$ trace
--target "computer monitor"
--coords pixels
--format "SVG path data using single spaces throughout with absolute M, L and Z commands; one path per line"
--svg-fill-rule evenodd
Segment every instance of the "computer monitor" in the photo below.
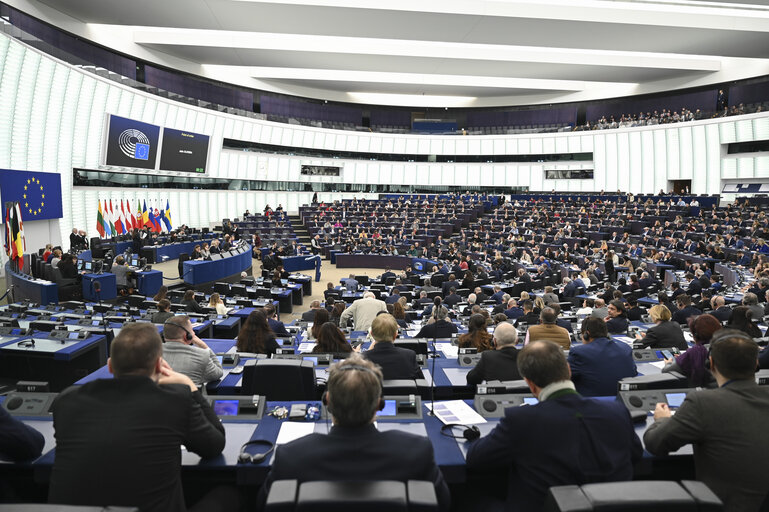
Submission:
M 139 259 L 138 255 L 132 255 L 130 265 L 135 267 L 139 266 Z
M 93 269 L 92 262 L 90 261 L 84 261 L 83 264 L 83 270 L 85 270 L 87 272 L 91 272 Z
M 78 260 L 77 269 L 78 271 L 82 271 L 84 269 L 84 265 L 85 261 L 83 260 Z

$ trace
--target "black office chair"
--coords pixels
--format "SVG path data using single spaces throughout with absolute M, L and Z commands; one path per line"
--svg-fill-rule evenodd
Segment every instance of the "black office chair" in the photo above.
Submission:
M 580 486 L 574 485 L 551 487 L 545 501 L 543 512 L 565 512 L 614 511 L 627 510 L 641 512 L 645 511 L 664 512 L 714 512 L 723 510 L 723 505 L 719 498 L 703 483 L 698 481 L 631 481 L 588 484 Z
M 416 383 L 414 380 L 404 379 L 393 379 L 391 380 L 383 380 L 382 382 L 384 395 L 388 396 L 399 395 L 418 395 L 418 388 Z
M 272 483 L 265 505 L 265 512 L 324 512 L 330 510 L 337 512 L 356 512 L 362 510 L 369 512 L 433 512 L 439 510 L 433 482 L 411 480 L 407 482 L 385 480 L 379 481 L 321 481 L 300 483 L 295 480 L 279 480 Z
M 317 400 L 316 392 L 314 366 L 311 361 L 284 359 L 261 359 L 247 361 L 244 366 L 243 379 L 241 394 L 246 395 L 258 395 L 265 396 L 268 401 L 286 401 Z
M 179 254 L 178 263 L 178 274 L 183 280 L 184 274 L 184 267 L 183 263 L 186 261 L 190 260 L 190 257 L 188 253 L 181 253 Z
M 218 293 L 222 296 L 224 296 L 228 295 L 230 290 L 230 286 L 229 283 L 223 282 L 216 282 L 214 285 L 214 292 Z

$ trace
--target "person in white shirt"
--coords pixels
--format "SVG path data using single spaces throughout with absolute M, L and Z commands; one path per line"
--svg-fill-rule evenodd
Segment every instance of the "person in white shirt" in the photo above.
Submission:
M 219 294 L 214 292 L 210 297 L 209 304 L 208 306 L 216 309 L 216 313 L 219 315 L 226 315 L 231 310 L 226 307 Z

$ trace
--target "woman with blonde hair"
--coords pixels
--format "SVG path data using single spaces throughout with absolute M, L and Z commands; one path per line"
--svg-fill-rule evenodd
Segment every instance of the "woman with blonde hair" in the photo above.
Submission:
M 682 350 L 686 350 L 688 346 L 684 338 L 682 330 L 678 322 L 672 321 L 672 315 L 670 311 L 666 306 L 658 304 L 650 308 L 649 315 L 655 326 L 647 330 L 644 336 L 637 335 L 636 338 L 642 341 L 644 345 L 650 348 L 665 348 L 674 347 Z
M 226 315 L 230 310 L 226 307 L 219 294 L 215 292 L 215 293 L 211 294 L 209 302 L 208 307 L 215 308 L 218 315 Z

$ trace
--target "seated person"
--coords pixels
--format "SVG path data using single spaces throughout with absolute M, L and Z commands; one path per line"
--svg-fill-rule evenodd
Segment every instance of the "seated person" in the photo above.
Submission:
M 367 351 L 363 353 L 364 357 L 379 366 L 386 380 L 405 379 L 422 379 L 423 375 L 416 361 L 416 353 L 412 350 L 394 346 L 393 341 L 397 338 L 398 328 L 397 323 L 393 317 L 386 313 L 381 313 L 375 317 L 371 325 L 371 335 L 374 340 Z
M 77 267 L 77 257 L 70 254 L 63 254 L 57 265 L 63 279 L 79 279 L 80 277 Z M 122 256 L 117 257 L 122 259 Z
M 145 323 L 132 323 L 124 325 L 112 343 L 108 367 L 115 379 L 97 379 L 81 386 L 72 386 L 57 396 L 52 408 L 56 442 L 56 454 L 50 481 L 49 502 L 59 504 L 103 506 L 107 503 L 123 507 L 137 507 L 149 512 L 181 512 L 185 510 L 181 477 L 182 444 L 188 451 L 206 458 L 219 456 L 225 445 L 225 429 L 198 388 L 189 378 L 172 370 L 162 359 L 162 344 L 156 326 Z M 236 502 L 221 504 L 236 511 Z
M 0 460 L 17 462 L 31 460 L 38 458 L 42 453 L 45 441 L 43 435 L 33 428 L 13 417 L 2 407 L 0 407 Z
M 539 322 L 539 315 L 534 312 L 534 302 L 529 299 L 522 300 L 523 315 L 519 317 L 515 320 L 514 324 L 517 328 L 521 324 L 525 324 L 529 326 L 537 325 Z
M 686 376 L 691 387 L 711 387 L 714 382 L 713 377 L 705 365 L 708 355 L 708 349 L 704 346 L 709 344 L 714 334 L 722 328 L 721 323 L 713 316 L 709 314 L 705 314 L 695 317 L 690 317 L 689 326 L 695 345 L 676 357 L 672 360 L 666 358 L 667 365 L 663 368 L 662 372 L 676 371 Z
M 310 309 L 301 314 L 301 321 L 306 322 L 313 322 L 315 317 L 316 312 L 320 307 L 320 300 L 313 300 L 310 304 Z
M 185 311 L 190 312 L 202 314 L 206 313 L 200 305 L 195 298 L 195 290 L 189 289 L 184 293 L 183 299 L 181 303 L 185 306 Z
M 606 323 L 608 332 L 611 334 L 623 334 L 627 333 L 629 322 L 626 315 L 625 308 L 625 304 L 621 301 L 616 299 L 611 301 L 607 307 L 608 314 L 604 319 Z
M 732 314 L 728 323 L 729 328 L 741 331 L 754 338 L 757 338 L 762 336 L 761 330 L 753 320 L 752 314 L 753 314 L 748 306 L 738 306 L 733 309 Z
M 695 316 L 702 314 L 702 311 L 696 308 L 691 305 L 691 295 L 683 294 L 678 296 L 675 300 L 678 309 L 672 314 L 672 320 L 680 324 L 685 325 L 688 323 L 688 317 Z
M 269 325 L 276 337 L 282 338 L 285 337 L 289 337 L 292 335 L 287 330 L 283 322 L 277 319 L 277 312 L 274 304 L 268 303 L 262 308 Z
M 554 308 L 545 307 L 540 314 L 540 324 L 528 327 L 526 335 L 526 344 L 540 340 L 547 340 L 555 342 L 565 350 L 569 349 L 571 345 L 571 336 L 565 328 L 557 325 L 557 316 Z
M 314 433 L 280 446 L 276 449 L 274 462 L 257 499 L 257 510 L 262 508 L 273 481 L 293 478 L 300 482 L 317 481 L 420 480 L 433 482 L 441 511 L 448 512 L 450 499 L 449 490 L 435 462 L 432 444 L 427 438 L 396 430 L 378 431 L 374 424 L 377 411 L 383 409 L 382 385 L 383 373 L 372 363 L 355 354 L 330 368 L 324 402 L 332 419 L 332 427 L 327 435 Z M 395 322 L 390 318 L 388 322 L 394 328 Z
M 151 319 L 152 323 L 157 324 L 163 324 L 167 320 L 175 316 L 174 313 L 170 312 L 170 308 L 171 302 L 167 299 L 160 299 L 157 303 L 158 312 L 154 313 Z
M 320 308 L 315 311 L 315 315 L 313 319 L 313 324 L 311 329 L 307 333 L 311 339 L 316 339 L 322 325 L 330 321 L 330 316 L 328 311 L 324 308 Z
M 674 347 L 680 350 L 686 350 L 688 346 L 683 335 L 683 331 L 678 323 L 671 321 L 672 317 L 671 313 L 665 305 L 656 305 L 650 308 L 649 313 L 651 319 L 656 325 L 646 331 L 643 337 L 637 334 L 636 339 L 645 346 L 653 349 Z
M 244 325 L 238 334 L 236 348 L 238 352 L 252 353 L 273 355 L 279 346 L 273 332 L 270 328 L 264 313 L 262 310 L 256 309 L 250 313 Z
M 211 308 L 215 308 L 217 315 L 226 315 L 229 313 L 230 309 L 226 307 L 219 294 L 215 292 L 210 295 L 208 307 Z
M 181 315 L 166 320 L 164 324 L 163 337 L 164 341 L 163 348 L 163 358 L 175 371 L 189 377 L 197 386 L 201 386 L 209 382 L 220 379 L 223 374 L 222 365 L 215 353 L 194 332 L 189 317 Z
M 440 299 L 436 297 L 436 301 L 427 324 L 423 326 L 415 337 L 418 338 L 430 338 L 435 339 L 439 338 L 444 339 L 451 338 L 451 335 L 458 332 L 457 326 L 453 324 L 448 317 L 448 311 L 444 306 L 440 305 Z
M 315 337 L 316 342 L 311 353 L 349 353 L 353 350 L 351 346 L 347 341 L 344 334 L 336 325 L 329 321 L 322 324 Z
M 518 355 L 517 362 L 520 373 L 539 402 L 533 406 L 507 408 L 499 424 L 487 435 L 470 443 L 466 458 L 468 472 L 506 472 L 508 477 L 506 510 L 542 510 L 549 486 L 631 480 L 633 476 L 633 464 L 641 459 L 642 448 L 627 410 L 621 402 L 585 399 L 576 391 L 561 347 L 549 341 L 538 341 L 528 344 Z M 592 318 L 606 330 L 604 321 Z
M 608 331 L 605 323 L 601 318 L 589 317 L 582 322 L 581 333 L 583 344 L 572 346 L 568 358 L 571 371 L 571 377 L 575 384 L 578 392 L 584 396 L 615 396 L 617 392 L 617 382 L 623 378 L 635 376 L 638 372 L 633 358 L 631 347 L 621 342 L 616 342 L 608 338 Z
M 667 403 L 657 403 L 654 413 L 655 422 L 644 433 L 645 448 L 654 455 L 665 455 L 687 444 L 693 444 L 696 478 L 704 483 L 722 500 L 726 511 L 756 511 L 765 509 L 769 476 L 769 437 L 765 434 L 769 428 L 769 389 L 756 383 L 755 376 L 758 352 L 758 346 L 749 335 L 729 329 L 722 329 L 712 337 L 709 356 L 710 370 L 718 383 L 718 389 L 691 391 L 673 416 Z
M 517 329 L 505 320 L 497 325 L 494 331 L 492 343 L 494 350 L 484 351 L 475 367 L 469 371 L 466 378 L 468 385 L 476 385 L 484 381 L 497 380 L 503 381 L 520 380 L 521 378 L 517 365 L 517 359 L 519 351 L 515 346 L 518 341 Z
M 461 348 L 476 348 L 479 353 L 492 348 L 492 335 L 488 333 L 486 319 L 482 314 L 472 314 L 468 321 L 468 333 L 460 335 L 457 339 L 457 345 Z
M 123 256 L 118 254 L 114 261 L 110 272 L 116 275 L 116 285 L 119 287 L 135 287 L 135 283 L 131 276 L 133 273 L 129 268 Z

